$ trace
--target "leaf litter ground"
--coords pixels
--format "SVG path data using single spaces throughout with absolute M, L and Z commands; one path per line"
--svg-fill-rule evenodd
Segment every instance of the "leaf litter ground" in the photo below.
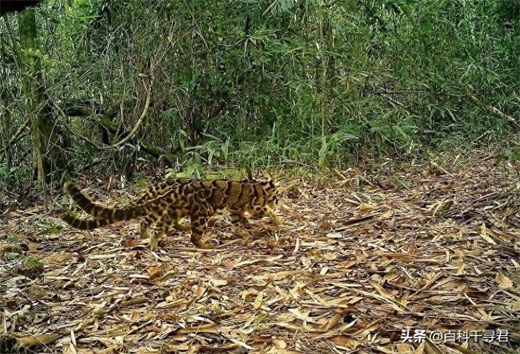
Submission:
M 40 207 L 3 213 L 0 220 L 0 307 L 0 352 L 61 353 L 410 353 L 517 353 L 520 347 L 520 183 L 518 162 L 496 162 L 495 158 L 476 157 L 432 163 L 381 164 L 377 171 L 356 168 L 336 172 L 332 178 L 311 181 L 302 179 L 286 193 L 279 214 L 286 222 L 277 230 L 266 220 L 254 220 L 248 228 L 253 237 L 245 244 L 232 233 L 228 220 L 219 217 L 207 231 L 222 243 L 217 250 L 200 250 L 191 245 L 188 233 L 174 232 L 162 240 L 158 253 L 152 253 L 137 234 L 138 222 L 127 222 L 89 232 L 53 227 L 62 223 Z M 110 200 L 98 189 L 88 191 L 98 201 L 114 204 L 119 194 L 123 200 L 129 191 L 112 191 Z M 67 199 L 56 197 L 56 206 Z

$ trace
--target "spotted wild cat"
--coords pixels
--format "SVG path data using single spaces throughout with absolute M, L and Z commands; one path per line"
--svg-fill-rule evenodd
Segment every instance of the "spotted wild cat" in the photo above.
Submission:
M 136 201 L 127 206 L 111 208 L 104 207 L 93 202 L 86 196 L 71 182 L 66 183 L 65 188 L 79 207 L 92 216 L 92 219 L 82 219 L 76 216 L 69 211 L 61 215 L 62 219 L 75 228 L 89 230 L 109 225 L 121 221 L 142 218 L 140 228 L 141 234 L 145 237 L 151 224 L 155 223 L 155 229 L 150 238 L 150 249 L 157 250 L 159 238 L 173 226 L 177 230 L 191 230 L 191 240 L 194 245 L 200 248 L 214 248 L 217 244 L 213 241 L 205 243 L 202 239 L 209 218 L 216 213 L 220 213 L 226 210 L 230 213 L 231 221 L 235 232 L 245 239 L 249 237 L 248 233 L 238 227 L 239 222 L 247 222 L 244 213 L 248 212 L 257 217 L 268 216 L 277 227 L 280 223 L 274 211 L 278 204 L 281 193 L 272 180 L 260 181 L 251 179 L 238 181 L 222 179 L 214 180 L 174 179 L 164 181 L 152 186 Z M 180 223 L 185 216 L 190 216 L 191 226 Z

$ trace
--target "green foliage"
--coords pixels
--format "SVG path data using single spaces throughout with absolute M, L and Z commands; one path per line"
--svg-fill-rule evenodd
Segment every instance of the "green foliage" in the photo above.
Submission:
M 505 151 L 505 156 L 512 160 L 520 160 L 520 151 L 510 150 L 509 149 Z
M 21 253 L 8 251 L 8 252 L 5 253 L 3 257 L 5 260 L 9 262 L 10 261 L 16 260 L 22 257 L 22 255 Z
M 511 160 L 516 161 L 520 160 L 520 148 L 518 145 L 517 147 L 509 149 L 505 149 L 501 151 L 497 158 L 497 162 L 501 162 L 504 160 Z
M 345 167 L 359 159 L 379 155 L 416 155 L 430 148 L 472 147 L 507 138 L 518 131 L 518 126 L 496 114 L 496 110 L 520 122 L 520 82 L 518 78 L 520 43 L 520 4 L 514 0 L 452 1 L 369 0 L 361 2 L 331 2 L 294 0 L 272 1 L 259 0 L 210 2 L 198 0 L 188 2 L 135 0 L 91 1 L 68 1 L 66 8 L 46 7 L 39 16 L 42 53 L 38 53 L 43 67 L 46 96 L 64 111 L 75 101 L 94 115 L 113 111 L 117 112 L 110 122 L 118 131 L 110 135 L 110 143 L 117 142 L 136 125 L 144 106 L 146 91 L 142 76 L 150 77 L 152 98 L 147 114 L 134 139 L 126 144 L 129 149 L 99 150 L 106 144 L 97 120 L 86 117 L 67 119 L 58 111 L 64 126 L 89 140 L 72 137 L 71 164 L 84 166 L 95 165 L 104 173 L 128 165 L 115 160 L 132 162 L 151 157 L 137 145 L 141 141 L 166 150 L 172 169 L 200 175 L 208 165 L 232 164 L 254 168 L 271 164 L 306 167 Z M 24 99 L 13 84 L 12 78 L 3 87 L 20 102 Z M 11 106 L 19 124 L 23 116 L 18 107 Z
M 29 267 L 30 268 L 36 268 L 43 267 L 43 263 L 40 261 L 31 257 L 27 257 L 24 261 L 25 266 Z
M 63 229 L 63 225 L 57 224 L 53 223 L 55 222 L 51 222 L 43 225 L 43 227 L 37 234 L 37 236 L 40 236 L 57 234 Z
M 14 182 L 14 181 L 17 177 L 17 172 L 20 168 L 18 166 L 8 167 L 4 164 L 0 166 L 0 182 L 1 180 L 3 185 L 4 184 L 6 185 L 0 187 L 5 187 L 10 184 Z

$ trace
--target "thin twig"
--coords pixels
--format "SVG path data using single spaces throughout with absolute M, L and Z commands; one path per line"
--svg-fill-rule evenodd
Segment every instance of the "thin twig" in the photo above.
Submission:
M 146 99 L 145 106 L 141 115 L 139 119 L 134 127 L 130 133 L 123 139 L 115 144 L 104 149 L 107 149 L 116 148 L 124 144 L 130 140 L 136 133 L 142 123 L 143 122 L 148 110 L 151 99 L 151 91 L 153 80 L 153 75 L 152 78 L 152 82 L 150 83 L 150 87 L 147 87 L 147 94 Z

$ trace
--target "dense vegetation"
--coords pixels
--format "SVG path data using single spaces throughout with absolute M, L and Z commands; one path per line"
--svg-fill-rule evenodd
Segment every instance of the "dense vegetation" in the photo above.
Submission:
M 47 0 L 39 7 L 0 18 L 0 116 L 0 188 L 29 187 L 34 180 L 61 182 L 70 171 L 103 174 L 109 172 L 131 174 L 145 167 L 161 163 L 189 173 L 205 165 L 231 163 L 254 168 L 271 164 L 310 167 L 344 167 L 353 161 L 385 155 L 416 156 L 432 149 L 480 146 L 507 139 L 505 152 L 511 156 L 518 154 L 518 123 L 520 119 L 520 41 L 520 4 L 517 0 L 427 1 L 390 0 L 342 1 L 282 0 L 219 1 L 79 0 Z
M 0 353 L 342 353 L 520 353 L 519 270 L 520 248 L 520 0 L 222 0 L 218 1 L 132 0 L 0 0 L 0 307 L 2 311 Z M 260 176 L 265 169 L 277 178 L 277 183 L 172 180 L 165 184 L 149 182 L 173 175 L 206 178 Z M 228 208 L 229 216 L 209 216 Z

